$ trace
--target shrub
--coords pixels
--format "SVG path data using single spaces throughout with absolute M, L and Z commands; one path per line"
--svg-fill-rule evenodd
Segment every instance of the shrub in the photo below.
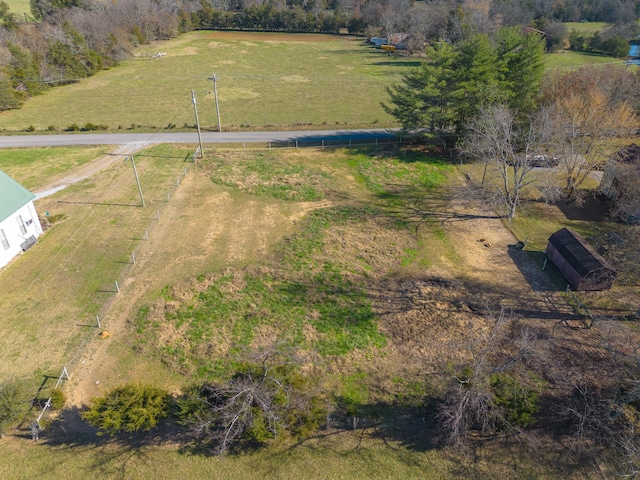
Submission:
M 54 125 L 49 125 L 47 128 L 48 131 L 57 131 L 57 127 Z
M 5 428 L 28 413 L 31 405 L 29 397 L 21 384 L 15 381 L 5 381 L 0 384 L 0 434 L 2 434 Z
M 66 126 L 66 131 L 79 131 L 80 129 L 79 125 L 75 122 L 73 123 L 67 127 Z
M 496 405 L 504 409 L 504 418 L 509 425 L 525 428 L 532 424 L 535 420 L 534 415 L 539 409 L 537 392 L 530 388 L 524 383 L 513 377 L 506 374 L 493 374 L 490 379 L 491 388 L 495 397 L 495 401 Z
M 135 433 L 141 430 L 147 431 L 157 426 L 159 420 L 168 416 L 171 402 L 170 393 L 160 388 L 148 385 L 128 384 L 112 390 L 102 397 L 97 398 L 92 401 L 92 406 L 81 415 L 89 424 L 99 427 L 99 435 L 106 433 L 113 435 L 119 432 Z
M 51 410 L 59 410 L 63 408 L 67 400 L 65 393 L 59 388 L 54 388 L 51 392 L 50 396 L 51 400 Z
M 35 131 L 35 126 L 31 125 L 26 128 L 27 133 L 28 132 L 32 132 Z

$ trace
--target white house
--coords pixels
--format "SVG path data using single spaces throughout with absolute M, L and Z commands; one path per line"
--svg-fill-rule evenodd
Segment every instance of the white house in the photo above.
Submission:
M 0 269 L 9 263 L 15 256 L 31 247 L 42 232 L 42 228 L 33 203 L 34 195 L 6 174 L 0 170 Z

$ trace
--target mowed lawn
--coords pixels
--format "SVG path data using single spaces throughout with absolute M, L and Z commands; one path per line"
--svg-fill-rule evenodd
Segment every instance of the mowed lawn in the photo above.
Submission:
M 199 31 L 185 34 L 175 39 L 146 46 L 138 50 L 135 57 L 116 67 L 74 84 L 52 89 L 43 95 L 30 99 L 21 109 L 0 113 L 0 129 L 19 130 L 32 126 L 39 130 L 52 126 L 62 130 L 75 122 L 81 127 L 87 122 L 125 129 L 135 125 L 160 128 L 196 124 L 190 92 L 195 91 L 201 124 L 205 127 L 216 126 L 216 118 L 213 83 L 207 80 L 214 71 L 219 79 L 217 83 L 222 124 L 229 129 L 232 125 L 269 126 L 293 126 L 298 124 L 369 126 L 392 120 L 379 104 L 388 98 L 384 87 L 398 81 L 402 73 L 419 61 L 415 58 L 385 55 L 381 50 L 366 45 L 362 38 L 327 35 Z M 158 53 L 167 54 L 157 58 Z

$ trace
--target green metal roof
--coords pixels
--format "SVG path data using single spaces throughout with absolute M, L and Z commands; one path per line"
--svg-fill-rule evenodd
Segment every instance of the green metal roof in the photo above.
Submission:
M 0 223 L 19 209 L 35 198 L 35 195 L 26 189 L 2 171 L 0 169 Z

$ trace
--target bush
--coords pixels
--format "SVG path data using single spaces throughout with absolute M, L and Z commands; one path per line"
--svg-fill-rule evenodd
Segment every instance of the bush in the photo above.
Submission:
M 15 381 L 5 381 L 0 384 L 0 434 L 2 434 L 5 428 L 18 420 L 28 413 L 31 406 L 30 399 L 22 385 Z
M 495 399 L 496 405 L 505 409 L 504 418 L 509 425 L 525 428 L 531 425 L 535 420 L 534 415 L 539 409 L 537 392 L 529 388 L 522 382 L 511 376 L 504 374 L 495 374 L 490 377 L 490 382 Z
M 51 410 L 59 410 L 63 408 L 67 400 L 65 393 L 59 388 L 54 388 L 51 392 L 50 396 L 51 400 Z
M 79 125 L 75 122 L 73 123 L 67 127 L 66 126 L 66 131 L 79 131 L 80 129 Z
M 92 406 L 81 415 L 89 424 L 99 427 L 99 435 L 106 433 L 113 435 L 120 432 L 135 433 L 141 430 L 147 431 L 157 426 L 159 420 L 168 416 L 170 410 L 171 396 L 167 391 L 154 386 L 134 384 L 128 384 L 112 390 L 102 397 L 97 398 L 92 401 Z
M 35 126 L 31 125 L 26 128 L 27 133 L 28 132 L 32 132 L 36 130 Z
M 49 125 L 47 128 L 47 130 L 51 132 L 53 131 L 57 131 L 57 127 L 54 125 Z

